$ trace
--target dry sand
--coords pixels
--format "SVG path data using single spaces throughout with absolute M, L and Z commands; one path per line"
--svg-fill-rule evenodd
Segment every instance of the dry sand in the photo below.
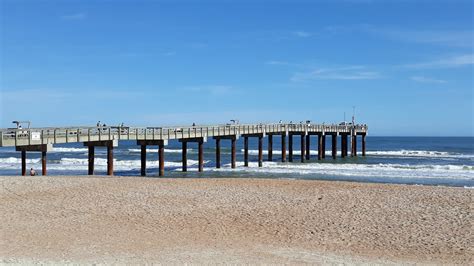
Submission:
M 69 262 L 82 263 L 143 263 L 156 262 L 180 264 L 185 263 L 269 263 L 304 264 L 347 263 L 356 264 L 371 263 L 394 264 L 402 263 L 455 264 L 470 264 L 473 254 L 473 217 L 472 208 L 474 190 L 461 188 L 292 180 L 246 179 L 170 179 L 126 177 L 0 177 L 0 226 L 0 262 L 30 263 L 34 262 L 59 263 Z

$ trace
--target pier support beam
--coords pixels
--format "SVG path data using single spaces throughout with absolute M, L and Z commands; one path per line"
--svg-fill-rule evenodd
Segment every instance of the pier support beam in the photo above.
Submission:
M 204 143 L 206 139 L 202 137 L 196 137 L 198 138 L 194 138 L 178 139 L 180 140 L 178 141 L 182 143 L 182 170 L 183 172 L 187 172 L 187 143 L 190 142 L 196 142 L 198 145 L 198 171 L 201 172 L 203 171 L 203 161 L 204 163 L 203 156 L 203 143 Z
M 93 175 L 94 173 L 94 169 L 95 151 L 95 146 L 91 145 L 92 146 L 88 146 L 88 175 Z
M 85 142 L 84 145 L 88 147 L 89 155 L 88 154 L 89 159 L 89 163 L 88 172 L 89 175 L 93 175 L 94 171 L 94 148 L 97 147 L 106 147 L 107 149 L 107 175 L 113 175 L 113 171 L 114 167 L 113 162 L 113 148 L 118 146 L 118 140 L 111 140 L 109 141 L 97 141 Z
M 158 148 L 159 162 L 159 176 L 163 176 L 164 174 L 164 144 L 160 144 Z
M 347 136 L 349 135 L 345 134 L 341 134 L 341 158 L 345 158 L 347 155 L 348 146 L 347 141 Z
M 351 157 L 356 157 L 357 155 L 357 140 L 356 136 L 358 135 L 352 134 L 351 137 Z
M 236 168 L 236 137 L 235 137 L 231 139 L 231 168 Z
M 336 159 L 337 153 L 337 134 L 332 134 L 332 158 L 335 159 Z
M 324 133 L 322 136 L 322 158 L 325 158 L 326 148 L 326 136 Z
M 137 140 L 137 145 L 141 145 L 141 174 L 142 176 L 146 176 L 146 154 L 147 146 L 158 146 L 158 156 L 159 168 L 158 172 L 159 176 L 163 176 L 164 174 L 164 146 L 168 144 L 167 140 Z
M 222 139 L 218 138 L 215 138 L 216 142 L 216 167 L 218 170 L 221 166 L 221 162 L 220 158 L 221 160 L 220 153 L 220 140 Z
M 309 134 L 307 134 L 306 137 L 306 160 L 310 160 L 311 159 L 310 150 L 311 146 L 310 141 L 311 139 Z
M 107 175 L 112 176 L 114 172 L 113 155 L 113 145 L 109 144 L 107 147 Z
M 289 162 L 293 162 L 293 134 L 290 133 L 289 136 L 289 144 L 288 142 L 289 146 L 288 148 L 289 150 Z
M 244 166 L 247 167 L 248 167 L 249 156 L 248 155 L 249 146 L 248 142 L 248 138 L 246 135 L 244 138 Z
M 201 141 L 198 141 L 198 170 L 199 172 L 203 172 L 203 144 L 203 140 L 199 140 Z
M 281 139 L 281 148 L 282 158 L 282 162 L 286 162 L 286 134 L 282 134 Z
M 241 135 L 244 137 L 244 156 L 245 166 L 248 166 L 248 137 L 257 137 L 258 139 L 258 166 L 261 167 L 263 166 L 263 138 L 265 134 L 263 133 L 257 133 L 253 134 L 245 134 Z
M 355 133 L 353 137 L 354 152 L 354 156 L 357 157 L 357 136 Z
M 183 172 L 187 172 L 187 143 L 188 142 L 184 141 L 182 143 L 182 170 Z
M 318 160 L 321 160 L 322 158 L 323 142 L 323 138 L 322 134 L 318 134 Z
M 362 137 L 362 156 L 366 156 L 366 134 L 363 134 Z
M 47 153 L 46 151 L 42 151 L 41 157 L 42 167 L 42 175 L 45 176 L 47 175 Z
M 217 136 L 213 138 L 216 140 L 216 168 L 220 168 L 221 166 L 221 160 L 220 156 L 221 150 L 221 140 L 223 139 L 227 139 L 231 140 L 231 168 L 235 168 L 236 166 L 236 143 L 237 137 L 236 135 L 233 135 L 229 136 Z
M 146 145 L 141 145 L 141 176 L 146 176 Z
M 269 134 L 271 135 L 268 135 L 268 161 L 272 161 L 273 159 L 273 135 Z
M 22 150 L 21 153 L 21 172 L 22 176 L 26 176 L 26 150 Z
M 301 157 L 300 159 L 303 164 L 305 161 L 305 153 L 306 149 L 305 144 L 305 138 L 306 138 L 305 134 L 301 134 L 300 139 Z
M 52 149 L 52 144 L 41 144 L 37 145 L 34 145 L 16 146 L 16 151 L 20 151 L 21 153 L 21 172 L 22 176 L 26 176 L 27 172 L 27 167 L 26 163 L 27 151 L 34 152 L 41 152 L 42 175 L 46 175 L 47 173 L 47 151 L 51 151 Z

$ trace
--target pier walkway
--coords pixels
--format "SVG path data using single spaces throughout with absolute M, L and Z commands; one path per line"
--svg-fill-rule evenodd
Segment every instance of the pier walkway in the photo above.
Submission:
M 261 168 L 263 161 L 263 138 L 268 136 L 268 160 L 271 161 L 273 156 L 273 136 L 281 136 L 281 144 L 282 162 L 287 162 L 287 148 L 286 141 L 288 137 L 288 161 L 293 163 L 293 137 L 298 135 L 301 139 L 300 144 L 301 155 L 299 161 L 303 162 L 310 159 L 310 146 L 311 136 L 317 136 L 318 146 L 318 161 L 325 158 L 325 150 L 326 136 L 332 136 L 332 158 L 336 160 L 337 148 L 337 137 L 341 136 L 341 157 L 348 157 L 348 137 L 350 137 L 351 151 L 351 156 L 357 156 L 357 136 L 362 136 L 362 155 L 365 156 L 366 138 L 368 127 L 364 125 L 285 124 L 280 123 L 276 124 L 235 124 L 208 126 L 174 127 L 72 127 L 50 128 L 0 129 L 0 147 L 16 147 L 17 151 L 21 152 L 21 174 L 26 176 L 26 152 L 41 152 L 42 174 L 47 175 L 47 152 L 52 150 L 53 145 L 67 143 L 83 143 L 88 149 L 88 175 L 94 174 L 94 155 L 95 147 L 107 147 L 107 175 L 113 175 L 113 148 L 118 146 L 121 140 L 136 140 L 141 147 L 141 175 L 146 176 L 146 152 L 147 146 L 158 146 L 159 170 L 159 175 L 164 176 L 164 148 L 170 140 L 177 140 L 182 143 L 182 170 L 187 172 L 187 142 L 198 142 L 198 170 L 203 172 L 203 144 L 212 138 L 216 141 L 216 167 L 220 168 L 220 154 L 221 140 L 230 140 L 231 146 L 231 167 L 236 168 L 236 139 L 244 137 L 244 165 L 248 167 L 248 138 L 253 137 L 258 138 L 258 161 Z

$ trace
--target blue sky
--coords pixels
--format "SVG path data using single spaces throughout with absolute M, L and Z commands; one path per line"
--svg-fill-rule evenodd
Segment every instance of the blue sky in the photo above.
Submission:
M 348 120 L 352 113 L 352 106 L 356 106 L 356 120 L 369 125 L 371 135 L 473 136 L 473 86 L 473 1 L 378 1 L 374 0 L 296 1 L 22 1 L 0 0 L 1 55 L 0 60 L 0 127 L 10 127 L 12 120 L 31 120 L 35 126 L 94 125 L 99 119 L 111 126 L 123 122 L 129 125 L 156 125 L 224 123 L 231 119 L 240 119 L 241 123 L 311 120 L 317 122 L 341 122 L 346 111 Z

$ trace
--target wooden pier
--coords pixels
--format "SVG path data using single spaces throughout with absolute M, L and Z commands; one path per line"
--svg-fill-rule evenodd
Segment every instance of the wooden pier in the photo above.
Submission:
M 105 147 L 107 151 L 107 175 L 113 175 L 113 150 L 123 140 L 136 140 L 141 149 L 141 175 L 146 176 L 146 152 L 147 146 L 158 146 L 159 175 L 164 176 L 164 148 L 170 140 L 177 140 L 182 143 L 182 170 L 187 172 L 187 142 L 193 142 L 198 144 L 198 170 L 203 172 L 203 145 L 211 138 L 216 141 L 216 167 L 221 168 L 221 160 L 220 156 L 221 140 L 230 140 L 231 150 L 231 167 L 236 168 L 236 140 L 242 137 L 244 138 L 244 166 L 248 167 L 249 160 L 248 151 L 248 138 L 258 138 L 258 164 L 261 168 L 263 164 L 263 138 L 268 137 L 268 160 L 273 161 L 273 136 L 281 136 L 281 144 L 282 162 L 287 162 L 287 153 L 286 140 L 288 136 L 288 161 L 293 163 L 293 136 L 300 136 L 301 163 L 311 159 L 310 149 L 311 145 L 311 136 L 317 136 L 318 153 L 317 157 L 319 161 L 325 158 L 326 142 L 326 136 L 331 136 L 332 142 L 332 159 L 336 159 L 337 151 L 337 136 L 341 137 L 340 145 L 342 159 L 348 155 L 348 136 L 350 136 L 351 150 L 351 156 L 357 156 L 357 136 L 361 136 L 362 156 L 365 156 L 366 145 L 367 125 L 361 125 L 287 124 L 279 123 L 277 124 L 256 124 L 246 125 L 240 124 L 209 126 L 171 127 L 81 127 L 10 129 L 0 129 L 0 147 L 16 147 L 17 151 L 21 152 L 21 174 L 26 176 L 26 162 L 27 152 L 41 152 L 42 174 L 47 175 L 47 167 L 46 163 L 47 153 L 52 150 L 53 145 L 67 143 L 81 143 L 88 148 L 88 175 L 94 175 L 94 157 L 96 147 Z

